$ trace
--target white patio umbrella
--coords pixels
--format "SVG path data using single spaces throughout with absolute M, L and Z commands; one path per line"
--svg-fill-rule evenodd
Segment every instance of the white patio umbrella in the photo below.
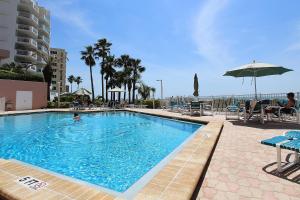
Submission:
M 109 88 L 108 92 L 126 92 L 124 90 L 118 87 L 114 87 L 116 88 L 110 89 Z
M 282 66 L 265 63 L 261 63 L 253 61 L 253 63 L 243 65 L 233 70 L 227 71 L 224 75 L 224 76 L 243 77 L 252 77 L 254 78 L 255 90 L 255 97 L 257 100 L 257 92 L 256 77 L 260 77 L 274 75 L 280 75 L 290 71 L 294 71 L 291 69 L 289 69 Z
M 110 89 L 107 91 L 110 92 L 114 94 L 117 92 L 121 93 L 122 92 L 126 92 L 124 90 L 118 87 L 114 87 L 116 88 Z
M 81 88 L 72 93 L 79 96 L 91 95 L 91 92 L 84 88 Z

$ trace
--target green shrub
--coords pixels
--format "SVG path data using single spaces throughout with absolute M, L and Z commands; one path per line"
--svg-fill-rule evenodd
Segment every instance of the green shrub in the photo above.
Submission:
M 103 104 L 103 101 L 99 99 L 95 99 L 93 104 L 99 107 L 100 106 Z
M 141 102 L 143 105 L 147 105 L 147 108 L 153 108 L 153 100 L 141 100 L 143 101 L 138 103 L 140 104 Z M 154 102 L 155 108 L 159 108 L 160 106 L 160 101 L 159 100 L 155 100 Z
M 60 104 L 60 108 L 69 108 L 71 103 L 69 102 L 61 102 Z
M 58 102 L 48 102 L 47 107 L 48 108 L 58 108 Z M 69 102 L 61 102 L 60 104 L 60 108 L 69 108 L 71 103 Z
M 29 81 L 44 82 L 44 79 L 42 75 L 34 74 L 29 72 L 19 73 L 4 70 L 0 70 L 0 79 L 4 79 L 15 80 Z
M 58 103 L 56 102 L 48 102 L 47 107 L 48 108 L 57 108 L 58 107 Z
M 75 96 L 71 94 L 69 95 L 61 96 L 60 98 L 60 102 L 73 102 L 73 101 L 75 98 Z

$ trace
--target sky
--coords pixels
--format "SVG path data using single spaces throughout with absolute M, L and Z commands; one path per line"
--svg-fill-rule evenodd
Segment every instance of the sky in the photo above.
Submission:
M 68 52 L 67 75 L 81 76 L 83 80 L 82 86 L 88 89 L 90 88 L 89 69 L 80 58 L 80 52 L 86 46 L 94 44 L 99 38 L 106 38 L 113 44 L 110 52 L 116 56 L 128 53 L 131 57 L 141 59 L 146 71 L 141 78 L 146 84 L 156 88 L 156 96 L 160 96 L 160 84 L 156 79 L 163 79 L 164 96 L 188 96 L 193 94 L 193 77 L 196 72 L 199 79 L 199 96 L 249 94 L 254 92 L 253 80 L 249 78 L 237 78 L 221 76 L 228 70 L 253 61 L 270 63 L 284 66 L 295 70 L 280 76 L 274 76 L 259 78 L 257 82 L 259 93 L 299 92 L 300 88 L 300 23 L 299 0 L 208 0 L 69 0 L 38 0 L 39 4 L 51 10 L 51 47 L 64 48 Z M 100 95 L 101 89 L 99 64 L 93 68 L 95 93 Z

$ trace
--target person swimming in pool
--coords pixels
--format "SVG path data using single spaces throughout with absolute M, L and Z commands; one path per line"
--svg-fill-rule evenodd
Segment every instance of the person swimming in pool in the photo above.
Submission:
M 74 113 L 73 120 L 75 121 L 79 121 L 80 119 L 80 117 L 78 113 Z

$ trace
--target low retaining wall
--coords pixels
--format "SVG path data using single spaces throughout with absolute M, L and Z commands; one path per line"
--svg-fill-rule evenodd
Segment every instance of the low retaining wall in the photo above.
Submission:
M 43 82 L 22 81 L 14 80 L 8 80 L 0 79 L 0 98 L 5 97 L 6 106 L 6 110 L 16 110 L 17 98 L 17 91 L 24 92 L 31 92 L 32 94 L 32 99 L 31 108 L 27 108 L 30 109 L 36 109 L 45 108 L 47 105 L 47 84 Z

